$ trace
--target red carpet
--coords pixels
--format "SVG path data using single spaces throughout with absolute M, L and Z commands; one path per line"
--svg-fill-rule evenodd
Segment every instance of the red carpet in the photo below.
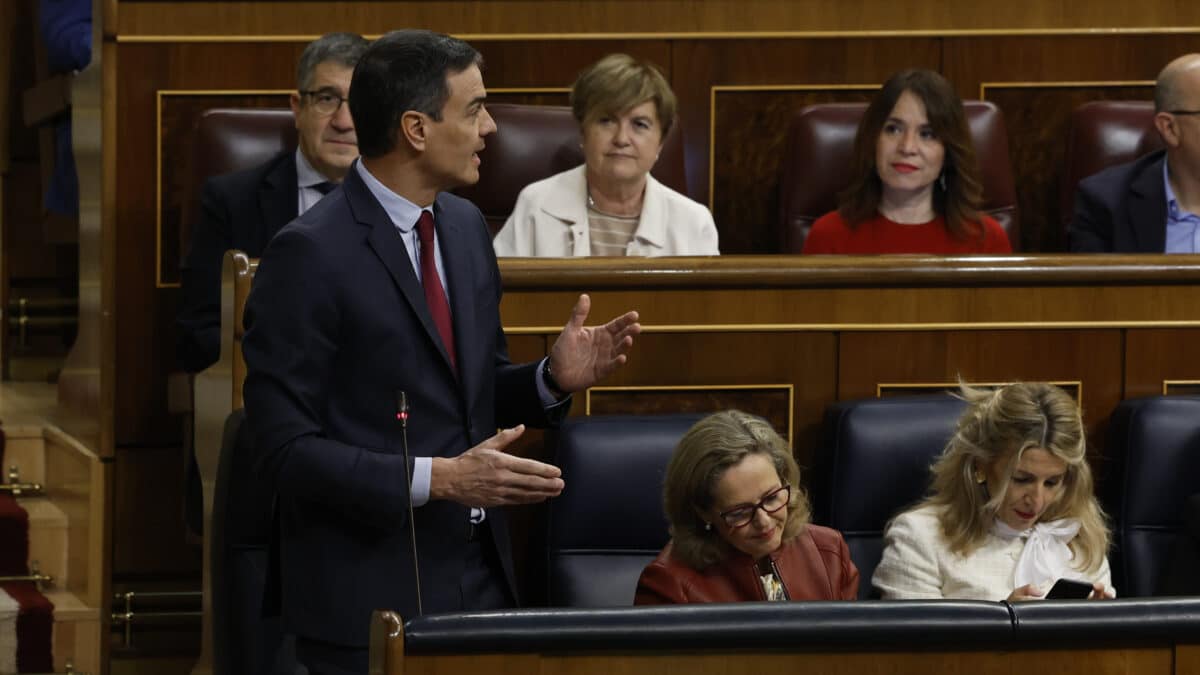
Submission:
M 18 673 L 45 673 L 53 670 L 52 648 L 53 604 L 29 582 L 0 583 L 0 589 L 20 605 L 16 622 L 16 667 Z M 27 563 L 29 546 L 28 515 L 12 497 L 5 493 L 0 493 L 0 576 L 22 575 L 28 573 Z M 3 431 L 0 429 L 0 467 L 4 466 L 3 461 Z M 0 636 L 0 643 L 6 642 L 6 636 Z

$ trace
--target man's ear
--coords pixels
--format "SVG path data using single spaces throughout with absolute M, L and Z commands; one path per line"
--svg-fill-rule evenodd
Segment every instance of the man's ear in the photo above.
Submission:
M 418 112 L 409 110 L 403 113 L 400 120 L 399 133 L 415 150 L 423 151 L 426 145 L 428 128 L 426 116 Z
M 1163 141 L 1168 147 L 1177 147 L 1179 143 L 1179 139 L 1176 126 L 1177 122 L 1173 116 L 1165 112 L 1157 112 L 1154 118 L 1154 125 Z
M 300 113 L 301 100 L 301 96 L 298 92 L 292 91 L 289 97 L 289 104 L 298 130 L 298 117 Z

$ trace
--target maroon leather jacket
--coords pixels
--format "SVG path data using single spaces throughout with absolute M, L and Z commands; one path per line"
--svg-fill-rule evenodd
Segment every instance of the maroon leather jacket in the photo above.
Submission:
M 751 557 L 740 552 L 732 552 L 722 561 L 702 571 L 694 569 L 672 555 L 672 544 L 668 543 L 656 559 L 645 568 L 639 580 L 635 598 L 636 605 L 715 602 L 757 601 L 766 600 L 757 575 L 755 562 Z M 840 533 L 835 530 L 809 524 L 796 538 L 785 543 L 771 556 L 791 600 L 851 600 L 857 598 L 859 573 L 851 559 L 847 546 Z

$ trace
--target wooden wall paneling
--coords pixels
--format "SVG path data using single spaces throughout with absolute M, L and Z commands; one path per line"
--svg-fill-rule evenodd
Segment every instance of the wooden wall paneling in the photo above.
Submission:
M 489 101 L 492 97 L 491 90 L 515 87 L 548 88 L 569 88 L 581 71 L 604 56 L 616 52 L 622 52 L 653 62 L 671 78 L 671 43 L 665 39 L 624 40 L 619 38 L 580 40 L 541 40 L 533 36 L 520 40 L 490 39 L 486 36 L 467 36 L 471 43 L 484 57 L 484 82 L 489 91 Z
M 1200 50 L 1200 35 L 1195 32 L 1161 35 L 1013 35 L 946 37 L 943 73 L 952 81 L 963 98 L 984 98 L 994 101 L 1005 112 L 1022 226 L 1022 247 L 1028 251 L 1058 251 L 1066 247 L 1060 232 L 1058 198 L 1067 119 L 1072 108 L 1089 99 L 1149 98 L 1150 90 L 1126 85 L 1139 82 L 1152 82 L 1166 63 L 1180 54 Z
M 1182 394 L 1195 395 L 1200 394 L 1200 362 L 1184 355 L 1192 355 L 1200 337 L 1200 329 L 1165 328 L 1161 329 L 1131 329 L 1126 332 L 1124 398 L 1131 398 L 1149 396 Z
M 118 30 L 121 35 L 315 35 L 332 30 L 353 30 L 367 34 L 406 26 L 469 34 L 558 34 L 583 35 L 599 33 L 764 32 L 967 31 L 1048 29 L 1131 29 L 1200 25 L 1200 9 L 1192 4 L 1161 0 L 1132 3 L 1122 0 L 1095 0 L 1086 4 L 1019 0 L 1005 3 L 983 4 L 938 0 L 916 3 L 885 3 L 874 0 L 694 0 L 660 0 L 637 4 L 634 12 L 628 0 L 526 0 L 450 1 L 396 0 L 389 2 L 362 0 L 324 4 L 299 1 L 288 2 L 120 0 Z
M 294 68 L 304 43 L 235 44 L 194 43 L 188 44 L 119 44 L 116 139 L 121 155 L 121 172 L 115 176 L 115 211 L 120 227 L 115 227 L 115 259 L 110 267 L 116 286 L 116 368 L 120 381 L 116 391 L 115 432 L 117 445 L 179 443 L 179 420 L 166 413 L 166 375 L 174 369 L 174 320 L 177 298 L 175 290 L 157 288 L 158 235 L 156 231 L 158 182 L 156 152 L 160 132 L 173 144 L 161 148 L 165 185 L 179 185 L 190 161 L 190 146 L 185 141 L 193 120 L 186 118 L 205 106 L 200 101 L 177 107 L 169 96 L 165 132 L 158 129 L 157 104 L 160 91 L 273 91 L 293 87 Z M 168 259 L 177 257 L 178 246 L 168 253 Z
M 838 400 L 874 397 L 879 383 L 953 382 L 960 377 L 968 382 L 1051 381 L 1079 381 L 1084 424 L 1089 437 L 1089 453 L 1099 483 L 1105 476 L 1103 450 L 1108 417 L 1122 398 L 1123 341 L 1120 329 L 1041 330 L 1031 327 L 1024 330 L 996 331 L 910 331 L 848 332 L 840 335 Z
M 846 39 L 687 40 L 674 43 L 675 89 L 681 103 L 681 121 L 687 143 L 689 192 L 693 197 L 710 205 L 719 231 L 722 253 L 769 253 L 778 251 L 776 230 L 780 155 L 791 114 L 805 103 L 838 100 L 863 100 L 864 89 L 843 89 L 843 85 L 877 86 L 896 70 L 906 67 L 940 67 L 941 48 L 937 38 L 906 37 Z
M 129 580 L 166 575 L 194 576 L 198 589 L 201 552 L 199 546 L 188 542 L 183 524 L 183 505 L 186 493 L 184 456 L 178 447 L 119 449 L 114 465 L 112 523 L 112 578 Z

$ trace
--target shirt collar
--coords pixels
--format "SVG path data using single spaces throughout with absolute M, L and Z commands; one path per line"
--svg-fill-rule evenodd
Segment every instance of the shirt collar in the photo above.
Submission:
M 302 189 L 313 187 L 322 183 L 332 181 L 314 168 L 298 146 L 295 152 L 297 175 L 297 186 Z
M 433 213 L 432 205 L 421 207 L 392 191 L 388 188 L 367 170 L 360 159 L 354 161 L 353 167 L 358 173 L 366 186 L 383 207 L 395 226 L 406 236 L 413 230 L 422 210 Z
M 1200 217 L 1200 214 L 1194 214 L 1190 212 L 1184 211 L 1180 208 L 1169 179 L 1169 168 L 1168 163 L 1165 159 L 1163 162 L 1163 179 L 1167 209 L 1168 221 L 1180 221 L 1191 217 L 1193 218 Z

